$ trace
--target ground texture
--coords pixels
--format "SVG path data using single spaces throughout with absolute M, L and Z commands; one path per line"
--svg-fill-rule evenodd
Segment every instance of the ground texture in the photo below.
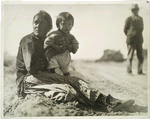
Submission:
M 137 75 L 136 70 L 137 72 L 136 67 L 133 67 L 133 75 L 128 75 L 126 72 L 126 62 L 119 63 L 113 62 L 98 63 L 91 61 L 86 61 L 76 60 L 78 61 L 73 61 L 71 65 L 71 75 L 72 75 L 83 78 L 90 83 L 92 87 L 97 89 L 98 90 L 99 90 L 106 95 L 110 94 L 115 97 L 121 99 L 133 99 L 135 100 L 135 104 L 131 107 L 127 109 L 124 109 L 118 112 L 113 112 L 109 113 L 105 112 L 101 108 L 97 107 L 86 107 L 82 106 L 80 107 L 76 107 L 76 102 L 58 103 L 45 97 L 41 95 L 35 95 L 35 94 L 27 96 L 25 99 L 19 100 L 18 99 L 16 95 L 16 87 L 15 80 L 16 76 L 15 73 L 15 69 L 11 67 L 5 67 L 4 70 L 4 82 L 3 101 L 4 99 L 3 106 L 3 112 L 5 118 L 16 117 L 26 117 L 49 116 L 131 116 L 129 115 L 138 116 L 144 115 L 144 116 L 148 115 L 148 80 L 147 75 Z M 144 68 L 144 72 L 147 73 L 147 66 L 145 61 Z M 133 64 L 134 66 L 137 64 Z

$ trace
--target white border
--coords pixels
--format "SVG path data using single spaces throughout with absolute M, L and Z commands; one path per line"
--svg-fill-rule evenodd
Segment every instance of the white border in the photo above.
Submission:
M 1 100 L 1 114 L 0 114 L 2 118 L 3 119 L 3 109 L 2 111 L 3 103 L 3 93 L 4 95 L 3 89 L 3 68 L 4 70 L 3 63 L 4 53 L 3 46 L 4 42 L 3 23 L 3 19 L 2 21 L 3 15 L 3 5 L 6 4 L 131 4 L 138 3 L 136 4 L 144 3 L 147 1 L 145 0 L 119 0 L 121 1 L 110 0 L 100 1 L 102 0 L 88 1 L 82 1 L 78 0 L 74 1 L 66 0 L 67 1 L 58 0 L 60 1 L 50 0 L 42 0 L 44 1 L 36 0 L 31 0 L 33 1 L 27 0 L 18 1 L 16 0 L 12 1 L 8 1 L 4 0 L 0 2 L 2 12 L 1 13 L 1 44 L 2 44 L 0 48 L 1 48 L 1 65 L 0 65 L 2 69 L 1 70 L 0 75 L 1 73 L 1 78 L 2 80 L 0 80 L 1 89 L 1 93 L 0 91 L 2 97 L 0 98 Z M 19 118 L 28 119 L 30 118 L 35 119 L 55 118 L 60 119 L 76 119 L 74 118 L 83 119 L 98 119 L 96 118 L 111 119 L 113 118 L 118 119 L 148 119 L 149 116 L 150 119 L 150 89 L 148 91 L 148 102 L 148 116 L 100 116 L 95 116 L 79 117 L 81 116 L 73 117 L 72 116 L 66 117 L 15 117 L 15 119 L 21 119 Z M 148 61 L 147 59 L 148 65 L 148 71 L 146 72 L 149 72 L 148 75 L 148 88 L 150 88 L 150 63 L 150 46 L 148 48 Z M 150 2 L 149 4 L 149 12 L 150 10 Z M 149 34 L 150 33 L 150 29 L 147 30 L 149 30 Z M 149 36 L 148 36 L 150 40 L 150 34 Z M 150 41 L 148 45 L 149 46 L 150 45 Z M 14 119 L 14 117 L 9 117 L 12 118 Z M 150 22 L 150 18 L 149 16 L 149 20 Z M 149 21 L 149 25 L 150 27 L 150 23 Z M 150 12 L 149 13 L 150 15 Z

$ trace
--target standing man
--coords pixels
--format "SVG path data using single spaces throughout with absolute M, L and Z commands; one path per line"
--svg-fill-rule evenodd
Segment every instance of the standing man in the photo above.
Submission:
M 127 63 L 127 73 L 132 74 L 132 62 L 135 49 L 137 51 L 138 65 L 138 71 L 137 73 L 142 75 L 144 74 L 142 70 L 143 61 L 144 59 L 143 54 L 143 50 L 142 46 L 143 42 L 143 38 L 142 34 L 143 30 L 143 18 L 138 15 L 139 9 L 138 5 L 137 4 L 133 4 L 131 8 L 132 15 L 126 19 L 124 28 L 124 32 L 127 37 L 126 43 L 127 43 L 128 52 Z

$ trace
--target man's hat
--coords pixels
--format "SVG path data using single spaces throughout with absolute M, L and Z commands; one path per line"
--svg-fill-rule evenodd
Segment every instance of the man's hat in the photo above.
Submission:
M 131 9 L 131 10 L 135 9 L 139 9 L 138 4 L 132 4 Z

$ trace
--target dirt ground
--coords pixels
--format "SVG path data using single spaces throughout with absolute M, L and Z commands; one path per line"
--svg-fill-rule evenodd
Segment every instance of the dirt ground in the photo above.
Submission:
M 100 63 L 96 63 L 92 61 L 85 61 L 77 60 L 72 62 L 71 67 L 71 75 L 77 76 L 83 78 L 90 83 L 92 87 L 97 89 L 98 90 L 99 90 L 106 95 L 110 94 L 115 97 L 121 99 L 133 99 L 135 100 L 135 104 L 131 107 L 127 109 L 124 109 L 118 112 L 115 112 L 107 113 L 94 107 L 83 107 L 78 108 L 75 106 L 75 102 L 59 103 L 59 104 L 56 102 L 40 95 L 30 95 L 25 98 L 26 99 L 18 100 L 18 99 L 16 95 L 16 89 L 15 78 L 16 78 L 14 69 L 6 68 L 5 66 L 4 75 L 4 87 L 3 97 L 4 103 L 3 107 L 4 115 L 5 118 L 16 117 L 32 117 L 45 116 L 43 117 L 52 116 L 147 116 L 148 114 L 148 80 L 147 75 L 138 75 L 136 72 L 136 63 L 134 60 L 133 69 L 133 74 L 135 75 L 128 75 L 126 72 L 126 62 L 120 63 L 110 62 Z M 144 73 L 147 73 L 147 64 L 145 61 L 144 66 Z
M 103 93 L 106 94 L 110 94 L 118 98 L 123 99 L 132 99 L 136 100 L 136 104 L 144 106 L 148 105 L 148 99 L 147 101 L 148 95 L 148 88 L 147 90 L 148 84 L 148 80 L 147 75 L 138 75 L 136 71 L 136 67 L 133 67 L 133 75 L 130 75 L 126 73 L 126 62 L 121 63 L 109 62 L 102 63 L 86 62 L 82 61 L 84 62 L 78 61 L 80 62 L 76 62 L 75 65 L 74 65 L 78 72 L 82 72 L 83 75 L 86 76 L 87 80 L 90 82 L 93 87 L 95 87 Z M 145 66 L 142 72 L 147 73 L 147 69 Z

